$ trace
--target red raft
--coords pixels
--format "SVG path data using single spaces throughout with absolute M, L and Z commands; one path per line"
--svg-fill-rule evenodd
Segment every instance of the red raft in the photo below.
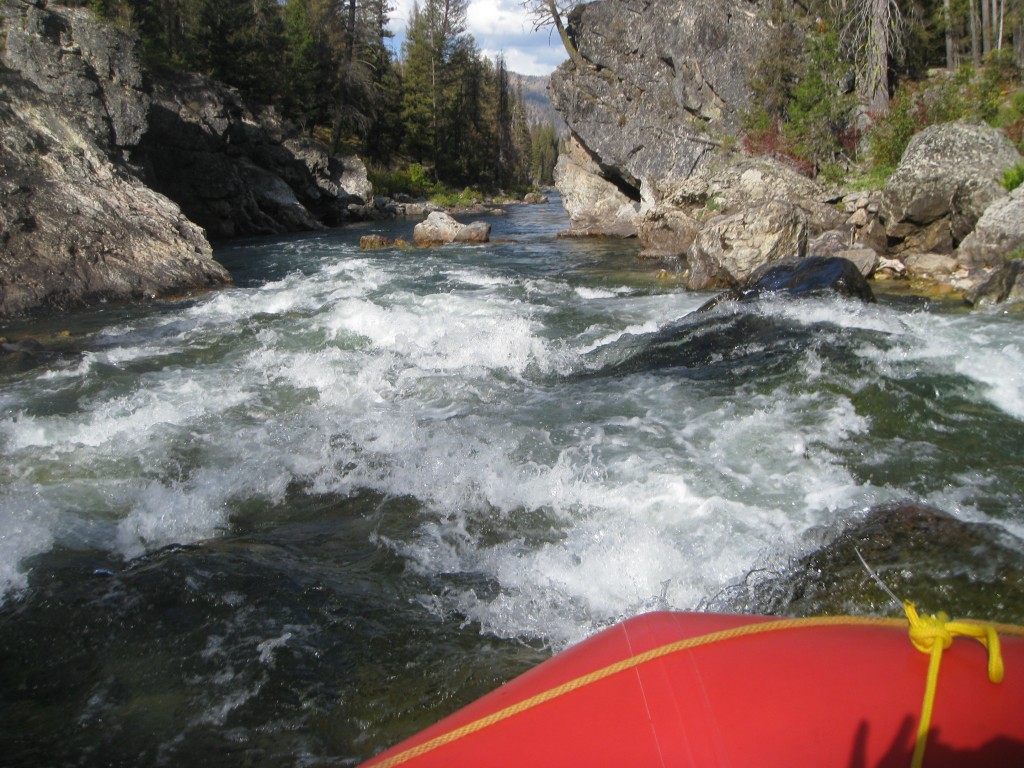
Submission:
M 627 620 L 563 652 L 443 720 L 365 763 L 365 767 L 558 766 L 621 766 L 636 768 L 650 766 L 852 768 L 911 765 L 918 739 L 931 655 L 912 645 L 906 620 L 839 617 L 783 620 L 752 616 L 659 612 Z M 930 725 L 922 744 L 924 766 L 1024 766 L 1024 629 L 997 625 L 999 638 L 986 643 L 959 637 L 941 655 Z M 990 681 L 991 646 L 1001 647 L 1002 682 Z

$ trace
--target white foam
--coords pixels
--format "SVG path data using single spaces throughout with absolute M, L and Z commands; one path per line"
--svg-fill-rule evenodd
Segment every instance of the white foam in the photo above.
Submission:
M 584 299 L 589 300 L 616 298 L 623 291 L 616 291 L 605 289 L 583 286 L 579 286 L 574 289 L 577 295 Z
M 54 529 L 59 525 L 60 512 L 44 501 L 36 498 L 27 483 L 19 482 L 14 487 L 6 489 L 0 496 L 0 592 L 0 604 L 9 592 L 22 589 L 27 585 L 27 574 L 21 564 L 28 558 L 46 552 L 53 546 L 55 539 Z
M 1024 421 L 1024 344 L 1018 341 L 998 346 L 999 342 L 985 346 L 972 346 L 962 350 L 955 357 L 956 371 L 984 385 L 986 397 L 998 408 L 1019 420 Z
M 630 325 L 625 328 L 609 331 L 602 327 L 592 326 L 583 334 L 583 338 L 599 334 L 596 338 L 583 344 L 579 349 L 579 354 L 588 355 L 602 348 L 610 346 L 624 338 L 632 336 L 637 337 L 656 332 L 660 326 L 656 320 L 650 320 L 641 324 Z
M 807 385 L 829 377 L 829 360 L 811 345 L 799 358 L 801 380 L 763 392 L 756 382 L 735 384 L 653 374 L 561 379 L 622 346 L 631 350 L 699 305 L 705 297 L 573 287 L 568 280 L 508 277 L 490 266 L 449 265 L 444 259 L 371 258 L 331 252 L 311 275 L 293 274 L 260 287 L 219 292 L 182 311 L 108 329 L 81 361 L 63 365 L 45 379 L 46 397 L 66 404 L 50 413 L 38 403 L 35 382 L 5 390 L 0 432 L 5 490 L 0 498 L 0 588 L 23 587 L 25 559 L 61 544 L 105 547 L 126 557 L 219 534 L 240 504 L 257 498 L 281 504 L 289 487 L 342 496 L 362 488 L 417 499 L 417 517 L 381 541 L 437 589 L 422 604 L 508 637 L 533 636 L 560 647 L 621 616 L 651 607 L 691 608 L 742 576 L 752 565 L 793 551 L 807 529 L 826 523 L 837 510 L 878 503 L 902 490 L 871 487 L 845 466 L 841 453 L 850 441 L 870 437 L 871 425 L 844 393 Z M 897 314 L 886 308 L 833 299 L 737 306 L 729 310 L 866 332 L 857 349 L 867 376 L 913 376 L 915 367 L 930 366 L 969 377 L 1006 412 L 1021 414 L 1021 346 L 1012 330 L 984 318 Z M 237 704 L 225 700 L 204 714 L 216 723 Z M 270 664 L 281 636 L 256 650 Z
M 783 550 L 807 528 L 827 521 L 829 513 L 862 498 L 866 490 L 824 452 L 775 451 L 777 442 L 828 447 L 861 427 L 842 398 L 831 404 L 798 399 L 761 407 L 754 397 L 749 406 L 675 413 L 664 407 L 637 420 L 614 419 L 602 429 L 591 427 L 547 465 L 518 466 L 500 445 L 453 447 L 438 475 L 422 464 L 400 464 L 400 475 L 437 509 L 458 510 L 422 526 L 415 540 L 389 543 L 423 573 L 476 573 L 499 586 L 497 595 L 457 589 L 433 602 L 437 609 L 466 615 L 497 635 L 535 634 L 560 648 L 615 618 L 652 607 L 690 608 L 739 578 L 768 551 Z M 493 545 L 473 532 L 494 514 L 515 515 L 515 509 L 549 510 L 558 542 L 528 547 L 512 528 L 508 539 Z M 687 423 L 688 435 L 680 435 L 680 422 Z
M 31 417 L 21 414 L 2 424 L 13 449 L 48 446 L 60 450 L 72 450 L 80 446 L 95 447 L 115 442 L 115 450 L 131 450 L 130 446 L 151 440 L 153 431 L 165 427 L 178 426 L 201 419 L 216 410 L 231 408 L 248 400 L 250 395 L 245 391 L 218 386 L 218 382 L 202 382 L 199 374 L 179 370 L 167 373 L 132 393 L 103 400 L 97 400 L 92 410 L 73 416 L 45 416 Z M 217 398 L 210 397 L 210 392 L 217 392 Z
M 261 664 L 272 666 L 274 665 L 275 651 L 280 648 L 285 647 L 289 641 L 293 638 L 292 632 L 284 632 L 282 635 L 264 640 L 258 643 L 256 648 L 259 653 L 259 660 Z

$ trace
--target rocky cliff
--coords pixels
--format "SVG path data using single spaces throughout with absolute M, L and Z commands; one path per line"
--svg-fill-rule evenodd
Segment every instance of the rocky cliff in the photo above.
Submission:
M 323 144 L 301 135 L 295 126 L 283 120 L 272 108 L 254 109 L 234 90 L 195 74 L 152 80 L 147 132 L 140 140 L 135 156 L 143 176 L 154 188 L 177 202 L 191 219 L 202 226 L 212 239 L 315 230 L 370 216 L 373 193 L 364 164 L 356 157 L 333 157 Z
M 570 15 L 569 28 L 581 56 L 590 65 L 581 69 L 566 61 L 551 77 L 552 101 L 606 180 L 635 202 L 637 211 L 651 208 L 669 194 L 672 181 L 687 179 L 703 164 L 722 139 L 734 133 L 738 116 L 748 102 L 747 74 L 750 63 L 756 60 L 767 29 L 757 3 L 744 0 L 695 0 L 683 4 L 672 0 L 604 0 L 579 6 Z
M 105 299 L 133 299 L 187 292 L 226 284 L 231 277 L 212 257 L 211 238 L 310 230 L 372 215 L 372 189 L 359 159 L 332 157 L 323 145 L 303 137 L 271 110 L 252 110 L 236 92 L 198 77 L 155 80 L 142 69 L 133 37 L 108 28 L 85 9 L 46 5 L 45 0 L 0 0 L 0 147 L 0 316 L 42 309 L 60 309 Z
M 780 161 L 739 153 L 738 121 L 749 105 L 748 72 L 770 30 L 763 3 L 740 0 L 600 0 L 577 7 L 569 16 L 569 29 L 584 65 L 566 62 L 551 76 L 552 101 L 568 123 L 571 137 L 554 173 L 571 221 L 570 234 L 639 237 L 645 248 L 641 256 L 672 263 L 689 289 L 735 288 L 763 263 L 810 254 L 840 256 L 855 262 L 866 276 L 907 278 L 939 284 L 941 289 L 961 293 L 972 303 L 984 303 L 986 295 L 1017 297 L 1024 294 L 1019 268 L 1007 263 L 1007 255 L 1024 249 L 1024 218 L 1020 218 L 1020 194 L 1008 195 L 999 182 L 1004 172 L 1023 160 L 1004 134 L 986 126 L 955 123 L 927 130 L 912 142 L 899 168 L 881 192 L 847 194 L 807 178 Z
M 56 14 L 34 5 L 9 0 L 2 5 L 5 41 L 0 79 L 4 95 L 0 108 L 0 316 L 42 308 L 57 309 L 110 298 L 142 298 L 221 285 L 230 280 L 226 271 L 212 259 L 211 248 L 201 229 L 187 219 L 176 204 L 146 187 L 128 168 L 124 160 L 145 131 L 148 102 L 131 38 L 102 28 L 84 11 L 65 9 Z

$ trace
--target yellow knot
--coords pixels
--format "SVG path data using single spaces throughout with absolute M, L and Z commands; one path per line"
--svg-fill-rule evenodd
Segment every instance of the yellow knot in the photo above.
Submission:
M 927 683 L 911 768 L 921 768 L 935 697 L 942 652 L 950 647 L 955 636 L 965 636 L 978 640 L 988 650 L 988 677 L 992 683 L 1002 682 L 1004 671 L 998 635 L 992 626 L 962 622 L 951 622 L 948 615 L 941 612 L 937 615 L 921 617 L 913 603 L 904 600 L 904 608 L 909 624 L 909 635 L 915 648 L 930 655 Z

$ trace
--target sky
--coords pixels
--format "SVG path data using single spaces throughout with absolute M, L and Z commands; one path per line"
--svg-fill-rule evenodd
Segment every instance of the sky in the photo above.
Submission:
M 467 16 L 467 31 L 474 37 L 477 47 L 483 55 L 492 59 L 503 52 L 509 70 L 522 75 L 549 75 L 567 56 L 557 34 L 550 27 L 537 32 L 533 32 L 533 22 L 527 15 L 520 0 L 470 0 Z M 393 46 L 397 53 L 400 49 L 413 0 L 395 0 L 396 7 L 391 16 L 390 28 L 395 34 Z

